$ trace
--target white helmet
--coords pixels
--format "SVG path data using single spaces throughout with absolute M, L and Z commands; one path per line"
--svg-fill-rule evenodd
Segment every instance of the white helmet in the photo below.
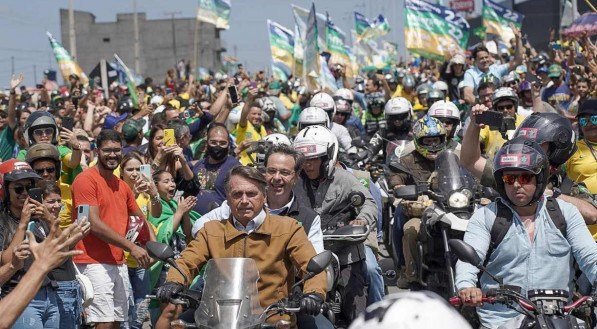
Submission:
M 304 155 L 306 159 L 311 159 L 321 157 L 325 157 L 322 167 L 323 174 L 328 178 L 332 176 L 337 159 L 339 147 L 338 141 L 335 135 L 328 129 L 322 126 L 310 126 L 298 132 L 293 143 L 293 147 Z
M 280 133 L 276 133 L 265 136 L 261 139 L 269 145 L 267 146 L 272 146 L 283 145 L 292 146 L 292 143 L 291 143 L 289 138 L 285 135 Z M 258 152 L 260 153 L 256 153 L 256 159 L 255 164 L 259 166 L 265 163 L 265 159 L 266 155 L 265 153 Z
M 150 104 L 154 104 L 158 106 L 162 105 L 164 98 L 162 96 L 158 95 L 154 95 L 150 100 Z
M 437 118 L 447 118 L 456 120 L 460 122 L 460 111 L 454 103 L 448 101 L 443 100 L 437 101 L 430 107 L 428 111 L 428 115 Z
M 400 97 L 394 97 L 388 101 L 385 105 L 384 110 L 386 118 L 389 116 L 394 115 L 406 114 L 407 113 L 412 116 L 412 105 L 406 98 Z
M 433 89 L 439 90 L 442 91 L 446 96 L 448 93 L 449 88 L 447 84 L 447 83 L 441 80 L 437 80 L 433 85 Z
M 334 93 L 334 97 L 337 98 L 341 98 L 352 103 L 354 101 L 354 97 L 353 93 L 350 89 L 344 88 L 340 88 Z
M 375 303 L 367 307 L 366 311 L 353 321 L 348 329 L 408 329 L 412 328 L 423 329 L 433 329 L 437 328 L 450 329 L 473 329 L 470 325 L 457 311 L 438 295 L 429 291 L 419 291 L 417 292 L 405 292 L 393 294 L 388 296 L 383 300 Z
M 273 111 L 277 111 L 275 104 L 269 97 L 262 97 L 258 101 L 263 111 L 264 112 Z
M 312 97 L 309 104 L 310 107 L 317 107 L 323 109 L 327 114 L 331 121 L 335 115 L 336 109 L 334 99 L 328 94 L 324 92 L 319 92 Z
M 292 146 L 292 144 L 290 140 L 286 135 L 279 133 L 273 133 L 275 134 L 271 134 L 264 137 L 263 140 L 267 142 L 271 142 L 274 145 L 283 145 Z
M 226 120 L 226 125 L 229 131 L 231 131 L 235 129 L 236 125 L 240 122 L 240 118 L 242 113 L 242 109 L 241 105 L 238 105 L 231 110 Z
M 337 98 L 335 101 L 336 109 L 336 113 L 346 113 L 351 114 L 352 112 L 352 107 L 350 103 L 345 99 L 341 98 Z
M 308 107 L 303 109 L 299 116 L 298 125 L 300 131 L 308 126 L 317 125 L 322 125 L 329 129 L 330 123 L 330 119 L 324 110 L 318 107 Z

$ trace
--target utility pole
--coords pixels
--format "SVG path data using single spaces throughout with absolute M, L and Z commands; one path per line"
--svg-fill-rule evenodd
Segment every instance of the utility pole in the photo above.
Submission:
M 175 15 L 178 15 L 183 14 L 179 11 L 174 11 L 176 12 L 166 12 L 163 14 L 171 17 L 172 31 L 172 44 L 175 66 L 178 61 L 178 57 L 176 47 L 175 27 Z
M 133 13 L 134 33 L 134 58 L 135 72 L 137 75 L 141 75 L 140 62 L 139 38 L 138 16 L 136 4 L 136 0 L 133 0 L 133 9 L 134 15 Z
M 38 82 L 37 77 L 37 73 L 36 66 L 34 63 L 33 67 L 34 81 L 36 83 Z
M 73 4 L 74 0 L 69 0 L 68 19 L 69 17 L 69 43 L 70 53 L 72 57 L 76 59 L 77 58 L 76 43 L 75 33 L 74 18 Z
M 200 37 L 200 22 L 197 15 L 195 23 L 194 39 L 194 43 L 193 58 L 191 71 L 193 72 L 197 72 L 197 68 L 199 67 L 198 50 Z M 198 5 L 197 11 L 199 11 L 199 7 Z
M 11 74 L 14 75 L 15 73 L 14 58 L 14 56 L 11 56 Z

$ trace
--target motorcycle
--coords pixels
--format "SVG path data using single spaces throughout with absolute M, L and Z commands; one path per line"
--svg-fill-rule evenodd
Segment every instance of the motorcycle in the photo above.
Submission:
M 473 247 L 461 240 L 452 239 L 448 241 L 452 250 L 459 260 L 471 264 L 486 274 L 499 284 L 498 289 L 489 289 L 482 298 L 482 303 L 500 303 L 522 314 L 499 326 L 499 329 L 578 329 L 591 328 L 588 324 L 571 314 L 575 310 L 588 307 L 592 310 L 597 302 L 592 296 L 583 296 L 571 303 L 567 304 L 569 297 L 568 291 L 559 289 L 540 289 L 527 291 L 527 297 L 522 295 L 520 287 L 505 285 L 501 279 L 488 272 Z M 456 296 L 449 300 L 454 307 L 462 307 L 462 300 Z
M 326 298 L 326 303 L 335 317 L 329 321 L 334 321 L 341 312 L 341 307 L 343 300 L 343 292 L 345 288 L 339 284 L 340 272 L 340 266 L 343 265 L 337 254 L 339 250 L 361 244 L 362 245 L 369 235 L 372 229 L 370 225 L 360 226 L 345 225 L 340 227 L 327 227 L 323 218 L 322 221 L 322 226 L 324 246 L 325 249 L 332 252 L 332 261 L 327 269 L 328 287 L 328 292 Z M 357 208 L 363 205 L 365 201 L 365 197 L 363 193 L 359 192 L 351 192 L 348 197 L 350 201 L 349 204 L 336 213 L 333 217 L 340 216 L 352 208 Z M 350 214 L 344 217 L 353 218 Z M 337 222 L 349 222 L 347 220 Z
M 400 199 L 416 201 L 419 195 L 426 195 L 433 203 L 424 209 L 421 216 L 420 232 L 417 238 L 416 248 L 413 252 L 418 278 L 418 283 L 425 289 L 433 291 L 446 298 L 453 296 L 457 293 L 455 285 L 454 272 L 455 259 L 450 250 L 448 243 L 449 238 L 462 239 L 468 225 L 468 221 L 476 207 L 476 201 L 479 195 L 478 186 L 470 173 L 460 166 L 458 156 L 451 150 L 446 150 L 439 154 L 435 163 L 435 171 L 430 183 L 420 183 L 416 185 L 401 186 L 395 190 L 395 197 Z
M 193 312 L 194 323 L 188 323 L 180 319 L 171 322 L 171 328 L 213 328 L 218 329 L 243 328 L 289 328 L 291 324 L 289 320 L 279 320 L 272 324 L 267 322 L 273 315 L 288 315 L 301 312 L 300 301 L 303 295 L 297 288 L 305 281 L 324 271 L 332 259 L 332 253 L 327 250 L 311 258 L 307 266 L 307 272 L 302 279 L 293 285 L 290 296 L 264 308 L 260 304 L 257 286 L 259 274 L 255 260 L 247 258 L 228 258 L 210 259 L 205 266 L 205 271 L 203 276 L 205 283 L 202 291 L 195 291 L 186 289 L 176 295 L 169 301 L 174 304 L 181 305 Z M 190 282 L 174 261 L 174 251 L 167 245 L 155 242 L 147 242 L 147 249 L 150 256 L 168 263 L 183 275 L 185 282 Z M 321 312 L 328 312 L 324 304 Z M 148 298 L 157 299 L 150 294 Z

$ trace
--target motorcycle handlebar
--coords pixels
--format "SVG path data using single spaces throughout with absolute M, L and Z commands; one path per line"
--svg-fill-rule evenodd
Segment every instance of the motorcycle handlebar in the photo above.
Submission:
M 449 299 L 449 303 L 454 306 L 456 307 L 460 307 L 463 306 L 462 300 L 458 296 L 454 296 Z M 496 298 L 494 297 L 488 297 L 484 296 L 486 297 L 482 297 L 482 302 L 485 303 L 489 303 L 491 304 L 496 302 Z
M 584 304 L 588 302 L 593 304 L 592 298 L 589 296 L 583 296 L 577 300 L 563 307 L 563 312 L 568 313 Z M 456 307 L 459 307 L 463 305 L 462 301 L 459 296 L 454 296 L 449 299 L 450 304 Z M 519 299 L 517 301 L 520 306 L 529 311 L 535 311 L 535 307 L 523 300 Z M 499 297 L 489 297 L 485 296 L 481 298 L 483 303 L 495 303 L 499 301 Z
M 185 298 L 171 298 L 169 302 L 173 304 L 178 305 L 188 306 L 191 303 Z M 159 301 L 159 300 L 156 295 L 146 295 L 147 300 L 148 299 L 151 299 Z

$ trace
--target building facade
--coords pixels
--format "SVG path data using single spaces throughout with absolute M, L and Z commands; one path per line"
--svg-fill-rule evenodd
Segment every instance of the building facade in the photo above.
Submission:
M 168 69 L 173 68 L 180 59 L 192 62 L 194 53 L 195 30 L 195 18 L 173 18 L 147 20 L 145 13 L 138 13 L 139 45 L 139 60 L 140 72 L 135 72 L 144 77 L 151 77 L 158 83 L 162 82 Z M 98 63 L 102 59 L 113 61 L 115 52 L 130 69 L 134 70 L 135 66 L 134 45 L 134 17 L 133 13 L 117 14 L 116 22 L 96 22 L 96 18 L 92 13 L 80 11 L 74 11 L 74 20 L 77 56 L 76 60 L 85 72 L 89 73 Z M 212 24 L 200 23 L 199 27 L 198 48 L 198 56 L 199 66 L 215 71 L 221 67 L 221 54 L 224 50 L 221 45 L 219 30 Z M 60 8 L 61 40 L 64 47 L 69 51 L 69 29 L 68 10 Z

